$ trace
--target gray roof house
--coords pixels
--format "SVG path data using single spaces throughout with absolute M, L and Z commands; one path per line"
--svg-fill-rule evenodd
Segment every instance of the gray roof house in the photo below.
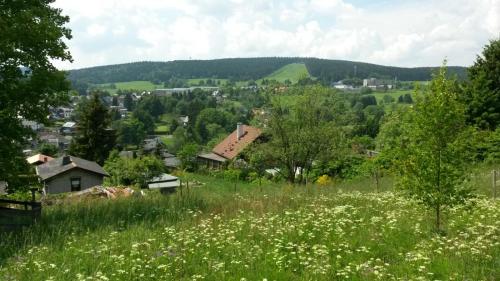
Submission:
M 104 177 L 109 175 L 101 166 L 94 162 L 72 156 L 64 156 L 52 160 L 36 167 L 36 172 L 44 186 L 44 191 L 49 194 L 61 193 L 66 192 L 79 191 L 93 187 L 98 185 L 102 185 Z

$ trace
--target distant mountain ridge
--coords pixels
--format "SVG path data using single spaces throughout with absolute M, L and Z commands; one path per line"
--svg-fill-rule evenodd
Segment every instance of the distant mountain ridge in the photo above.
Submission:
M 184 79 L 197 78 L 209 78 L 230 79 L 238 81 L 257 80 L 266 76 L 286 65 L 294 63 L 304 63 L 310 75 L 325 83 L 330 83 L 350 77 L 356 77 L 360 78 L 375 77 L 404 81 L 431 80 L 431 74 L 439 67 L 419 67 L 411 68 L 388 66 L 353 61 L 295 57 L 261 57 L 259 58 L 233 58 L 206 60 L 177 60 L 166 62 L 155 62 L 147 61 L 94 67 L 79 69 L 69 71 L 69 79 L 74 83 L 98 84 L 142 80 L 160 82 L 165 82 L 172 78 Z M 458 66 L 449 66 L 449 73 L 461 79 L 466 79 L 466 68 Z

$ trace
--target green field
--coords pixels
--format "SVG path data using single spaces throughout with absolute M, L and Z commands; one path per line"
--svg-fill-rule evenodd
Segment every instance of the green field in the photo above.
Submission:
M 257 183 L 236 183 L 217 177 L 183 174 L 183 182 L 189 181 L 191 187 L 165 197 L 151 190 L 143 197 L 130 197 L 116 200 L 96 199 L 45 206 L 41 221 L 30 229 L 15 235 L 4 235 L 0 241 L 0 280 L 452 280 L 495 280 L 500 274 L 500 202 L 484 197 L 476 200 L 473 209 L 455 208 L 447 213 L 446 236 L 434 234 L 432 215 L 421 206 L 393 192 L 391 178 L 382 178 L 381 192 L 376 192 L 372 179 L 365 179 L 326 186 L 293 186 L 265 181 L 261 189 Z
M 279 69 L 267 76 L 263 78 L 269 80 L 275 80 L 282 83 L 289 79 L 292 83 L 296 83 L 300 79 L 306 77 L 311 77 L 305 65 L 300 63 L 293 63 L 285 66 Z M 259 83 L 263 79 L 257 80 Z
M 385 95 L 388 95 L 394 98 L 394 103 L 397 103 L 399 96 L 400 96 L 407 94 L 411 94 L 413 99 L 413 90 L 390 90 L 386 92 L 379 92 L 377 91 L 371 94 L 369 94 L 375 96 L 376 99 L 378 104 L 379 104 L 382 102 Z
M 95 85 L 96 88 L 108 91 L 112 94 L 114 94 L 119 90 L 127 90 L 148 91 L 152 91 L 159 88 L 163 88 L 163 84 L 153 84 L 152 82 L 148 81 L 132 81 L 128 82 L 124 82 L 108 83 Z

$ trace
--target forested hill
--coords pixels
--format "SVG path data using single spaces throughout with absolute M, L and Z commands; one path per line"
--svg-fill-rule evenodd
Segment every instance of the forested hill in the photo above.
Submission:
M 140 62 L 94 67 L 70 71 L 69 78 L 74 83 L 90 83 L 94 84 L 143 80 L 159 82 L 165 82 L 172 78 L 186 79 L 193 78 L 223 78 L 239 81 L 256 80 L 264 77 L 284 66 L 291 63 L 304 63 L 311 75 L 326 83 L 340 80 L 349 77 L 365 78 L 370 77 L 397 79 L 403 81 L 430 80 L 431 74 L 435 67 L 428 67 L 408 68 L 387 66 L 358 62 L 339 60 L 332 60 L 312 58 L 284 57 L 265 57 L 261 58 L 236 58 L 209 60 L 181 60 L 166 62 Z M 449 67 L 449 73 L 457 74 L 459 78 L 466 78 L 466 67 Z

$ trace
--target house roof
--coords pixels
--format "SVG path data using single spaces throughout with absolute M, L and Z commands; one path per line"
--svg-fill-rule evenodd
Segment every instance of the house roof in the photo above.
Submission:
M 65 172 L 75 168 L 79 168 L 85 170 L 98 174 L 105 176 L 110 176 L 101 166 L 94 162 L 72 156 L 63 156 L 52 160 L 36 167 L 36 173 L 42 180 L 46 180 Z M 66 160 L 65 162 L 65 157 L 67 157 Z
M 178 158 L 174 157 L 167 157 L 169 158 L 165 158 L 164 161 L 165 166 L 171 168 L 175 168 L 179 166 L 180 166 L 180 160 Z
M 227 161 L 227 159 L 212 152 L 211 153 L 207 153 L 198 155 L 198 157 L 215 161 L 219 162 L 223 162 Z
M 42 162 L 41 163 L 47 162 L 54 159 L 52 157 L 41 154 L 37 154 L 32 156 L 26 159 L 29 164 L 34 164 Z
M 76 122 L 73 122 L 69 121 L 65 123 L 61 126 L 64 128 L 73 128 L 76 124 Z
M 161 176 L 155 177 L 149 181 L 148 182 L 148 189 L 152 189 L 175 188 L 180 186 L 180 181 L 177 177 L 167 174 L 162 174 Z
M 241 125 L 243 134 L 238 141 L 237 136 L 237 130 L 234 131 L 213 149 L 212 152 L 227 159 L 232 159 L 236 157 L 240 153 L 250 144 L 261 135 L 261 130 L 255 127 L 250 126 L 246 125 Z
M 173 176 L 169 174 L 163 173 L 165 174 L 158 175 L 160 176 L 155 177 L 148 181 L 148 183 L 152 183 L 165 182 L 174 181 L 178 180 L 178 177 Z

